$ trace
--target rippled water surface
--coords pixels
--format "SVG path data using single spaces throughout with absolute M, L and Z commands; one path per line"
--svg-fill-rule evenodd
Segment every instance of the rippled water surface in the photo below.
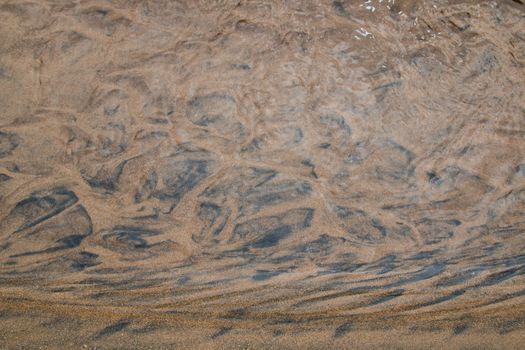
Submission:
M 522 1 L 411 0 L 271 1 L 166 0 L 18 1 L 0 0 L 0 330 L 0 348 L 27 348 L 274 348 L 278 349 L 381 348 L 520 348 L 525 340 L 525 9 Z

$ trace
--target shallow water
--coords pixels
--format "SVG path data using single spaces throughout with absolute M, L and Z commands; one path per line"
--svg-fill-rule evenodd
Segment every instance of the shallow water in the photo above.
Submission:
M 481 348 L 518 348 L 525 339 L 525 9 L 521 1 L 370 0 L 366 1 L 135 1 L 12 1 L 0 0 L 0 323 L 2 348 L 244 348 Z

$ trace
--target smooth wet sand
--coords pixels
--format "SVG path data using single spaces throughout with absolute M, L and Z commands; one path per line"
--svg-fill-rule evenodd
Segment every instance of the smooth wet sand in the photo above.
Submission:
M 525 343 L 525 7 L 521 1 L 401 0 L 338 1 L 202 0 L 0 1 L 0 349 L 521 349 Z

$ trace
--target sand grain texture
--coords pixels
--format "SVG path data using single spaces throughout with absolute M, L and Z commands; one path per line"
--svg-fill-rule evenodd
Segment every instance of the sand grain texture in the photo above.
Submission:
M 1 349 L 214 349 L 339 349 L 343 348 L 428 349 L 519 349 L 525 342 L 525 9 L 521 1 L 439 1 L 435 0 L 303 1 L 34 0 L 20 1 L 0 0 L 0 330 Z

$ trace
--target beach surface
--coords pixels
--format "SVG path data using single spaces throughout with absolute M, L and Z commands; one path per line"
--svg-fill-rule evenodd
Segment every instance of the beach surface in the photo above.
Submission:
M 522 1 L 412 0 L 169 0 L 0 0 L 0 349 L 522 349 L 525 342 L 525 6 Z

